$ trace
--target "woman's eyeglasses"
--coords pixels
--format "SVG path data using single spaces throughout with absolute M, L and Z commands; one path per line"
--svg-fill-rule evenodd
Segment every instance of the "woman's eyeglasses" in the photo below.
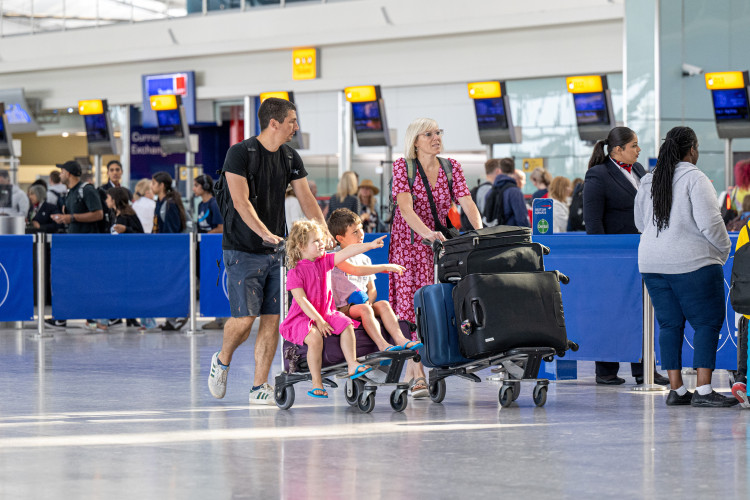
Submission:
M 434 136 L 441 137 L 445 134 L 443 129 L 439 129 L 439 130 L 432 132 L 426 132 L 421 134 L 419 134 L 424 136 L 429 139 L 430 138 Z

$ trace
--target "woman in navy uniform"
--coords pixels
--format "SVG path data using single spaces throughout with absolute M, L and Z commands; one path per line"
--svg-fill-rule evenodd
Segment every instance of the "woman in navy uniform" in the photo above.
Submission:
M 585 225 L 587 234 L 638 234 L 634 219 L 634 201 L 640 181 L 647 171 L 637 161 L 641 149 L 638 145 L 638 137 L 634 131 L 626 127 L 614 127 L 605 140 L 596 141 L 585 178 L 583 208 Z M 620 363 L 596 361 L 596 380 L 597 384 L 616 385 L 623 384 L 625 380 L 617 376 Z M 631 371 L 638 384 L 643 383 L 643 367 L 640 363 L 631 363 Z M 655 372 L 655 383 L 665 385 L 669 383 L 667 378 Z M 606 145 L 608 154 L 603 151 Z

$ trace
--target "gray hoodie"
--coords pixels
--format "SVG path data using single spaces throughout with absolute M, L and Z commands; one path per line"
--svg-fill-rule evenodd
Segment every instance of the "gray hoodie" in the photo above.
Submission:
M 712 264 L 724 265 L 729 255 L 731 244 L 721 214 L 716 192 L 709 178 L 693 164 L 686 162 L 679 162 L 676 168 L 672 184 L 673 198 L 668 227 L 657 234 L 657 230 L 653 218 L 653 204 L 651 196 L 653 175 L 649 173 L 643 177 L 635 199 L 634 213 L 636 226 L 641 233 L 638 255 L 639 269 L 641 273 L 679 274 L 691 272 Z

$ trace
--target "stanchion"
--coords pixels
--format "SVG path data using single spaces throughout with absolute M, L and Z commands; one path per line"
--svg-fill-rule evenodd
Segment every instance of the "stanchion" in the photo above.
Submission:
M 654 314 L 653 305 L 647 290 L 645 283 L 642 284 L 643 307 L 643 366 L 644 380 L 642 385 L 635 386 L 631 390 L 635 392 L 644 392 L 657 393 L 666 391 L 669 389 L 663 386 L 654 384 Z
M 197 313 L 197 268 L 196 264 L 197 258 L 197 241 L 198 235 L 194 226 L 190 233 L 189 242 L 189 292 L 190 298 L 189 321 L 189 327 L 187 332 L 187 336 L 205 333 L 197 329 L 196 319 Z
M 34 336 L 35 339 L 49 338 L 53 336 L 45 331 L 45 325 L 44 321 L 46 288 L 45 285 L 46 252 L 45 245 L 45 233 L 41 232 L 35 234 L 36 251 L 37 255 L 36 264 L 37 303 L 37 332 Z

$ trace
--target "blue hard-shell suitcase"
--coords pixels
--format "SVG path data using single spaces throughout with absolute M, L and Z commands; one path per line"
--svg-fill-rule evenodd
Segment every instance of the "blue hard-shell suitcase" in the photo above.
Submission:
M 459 344 L 452 293 L 455 283 L 441 283 L 422 287 L 415 293 L 414 304 L 418 337 L 425 347 L 420 350 L 423 365 L 430 367 L 449 367 L 472 361 L 464 357 L 460 353 Z

